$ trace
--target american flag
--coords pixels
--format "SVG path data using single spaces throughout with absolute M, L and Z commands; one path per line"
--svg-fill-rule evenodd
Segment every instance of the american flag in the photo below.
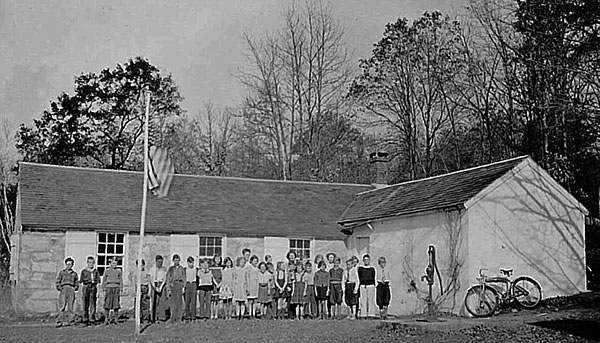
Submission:
M 149 149 L 148 152 L 149 165 L 148 176 L 149 190 L 155 195 L 161 198 L 167 196 L 174 172 L 174 167 L 166 149 L 161 145 L 161 141 L 158 135 L 158 129 L 154 119 L 154 116 L 150 115 L 149 125 L 148 140 Z

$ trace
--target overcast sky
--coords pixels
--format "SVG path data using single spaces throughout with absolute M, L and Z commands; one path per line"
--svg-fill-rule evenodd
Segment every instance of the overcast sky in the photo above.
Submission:
M 137 55 L 145 56 L 164 73 L 171 73 L 185 99 L 183 106 L 188 112 L 197 113 L 204 99 L 210 99 L 219 106 L 235 105 L 244 97 L 244 91 L 232 75 L 244 62 L 241 30 L 247 29 L 258 34 L 278 28 L 281 23 L 280 13 L 288 2 L 283 0 L 193 0 L 159 1 L 68 0 L 62 1 L 32 0 L 0 0 L 0 115 L 10 117 L 17 122 L 31 122 L 31 118 L 40 116 L 42 110 L 62 92 L 73 93 L 73 77 L 83 72 L 97 72 L 106 67 L 112 67 Z M 333 0 L 334 14 L 346 25 L 348 46 L 354 53 L 354 61 L 369 56 L 372 44 L 380 39 L 385 24 L 400 17 L 415 18 L 425 11 L 439 10 L 447 12 L 462 5 L 466 0 Z

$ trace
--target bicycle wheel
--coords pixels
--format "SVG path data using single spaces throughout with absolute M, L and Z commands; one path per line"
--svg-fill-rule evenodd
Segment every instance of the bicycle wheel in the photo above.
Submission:
M 537 281 L 530 277 L 526 276 L 520 276 L 514 280 L 511 284 L 511 292 L 513 296 L 516 301 L 522 308 L 529 309 L 536 308 L 534 307 L 538 306 L 542 298 L 542 292 L 541 287 Z
M 498 304 L 498 295 L 496 290 L 490 287 L 484 287 L 480 285 L 474 285 L 468 291 L 465 300 L 465 307 L 470 314 L 475 317 L 487 317 L 493 315 L 494 312 Z

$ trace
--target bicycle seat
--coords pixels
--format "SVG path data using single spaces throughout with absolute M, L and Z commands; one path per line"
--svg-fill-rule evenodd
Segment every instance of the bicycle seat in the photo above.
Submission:
M 513 274 L 513 269 L 508 269 L 500 268 L 500 273 L 505 275 L 509 277 Z

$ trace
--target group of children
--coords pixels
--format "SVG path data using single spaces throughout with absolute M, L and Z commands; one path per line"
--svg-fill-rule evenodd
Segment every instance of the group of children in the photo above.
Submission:
M 341 266 L 341 259 L 333 253 L 327 254 L 326 259 L 320 254 L 315 257 L 314 262 L 298 259 L 294 250 L 287 253 L 287 262 L 278 261 L 275 266 L 269 254 L 261 262 L 258 256 L 252 254 L 246 247 L 235 261 L 229 257 L 215 256 L 211 259 L 200 259 L 197 269 L 194 257 L 190 256 L 186 259 L 187 266 L 182 266 L 180 256 L 176 254 L 172 256 L 173 264 L 167 268 L 161 255 L 156 256 L 154 266 L 147 271 L 142 260 L 142 271 L 140 308 L 142 321 L 166 321 L 177 322 L 182 320 L 245 318 L 285 318 L 341 318 L 341 308 L 344 301 L 350 310 L 350 319 L 374 317 L 378 308 L 380 317 L 386 319 L 390 298 L 390 277 L 385 257 L 378 257 L 378 268 L 371 265 L 369 254 L 364 254 L 362 266 L 355 255 L 347 260 L 345 271 Z M 60 292 L 61 311 L 58 318 L 59 326 L 64 322 L 63 313 L 71 313 L 74 299 L 74 293 L 83 283 L 84 321 L 88 324 L 95 316 L 97 286 L 100 282 L 100 275 L 94 267 L 94 257 L 88 257 L 88 267 L 81 272 L 81 281 L 77 280 L 77 273 L 72 270 L 73 261 L 70 257 L 65 260 L 66 268 L 58 274 L 57 287 Z M 105 291 L 104 307 L 106 324 L 114 322 L 120 308 L 119 299 L 123 286 L 121 270 L 117 268 L 117 259 L 112 259 L 110 267 L 105 270 L 102 284 Z

